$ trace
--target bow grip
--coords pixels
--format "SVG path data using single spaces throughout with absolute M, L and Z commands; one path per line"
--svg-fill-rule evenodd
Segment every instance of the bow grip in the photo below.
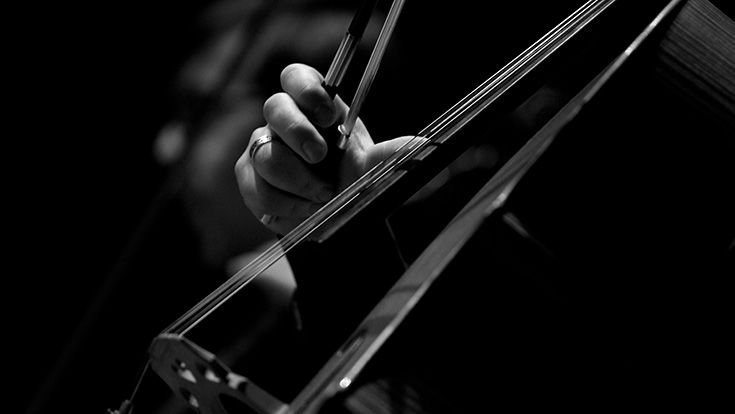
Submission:
M 340 148 L 338 144 L 342 135 L 338 128 L 342 119 L 338 119 L 334 124 L 326 128 L 318 127 L 317 125 L 317 130 L 325 140 L 327 145 L 327 153 L 324 159 L 318 163 L 311 166 L 312 171 L 331 184 L 337 184 L 339 173 L 339 167 L 344 154 L 344 150 Z M 337 92 L 337 86 L 333 85 L 329 85 L 323 82 L 322 86 L 333 100 L 336 96 Z

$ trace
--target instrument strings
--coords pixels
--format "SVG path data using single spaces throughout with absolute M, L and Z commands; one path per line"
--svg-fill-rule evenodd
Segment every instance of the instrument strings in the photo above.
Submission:
M 611 0 L 589 0 L 568 17 L 445 112 L 387 158 L 376 165 L 327 203 L 318 211 L 264 251 L 255 259 L 232 276 L 224 283 L 165 329 L 162 333 L 183 335 L 204 319 L 287 253 L 325 225 L 333 217 L 353 205 L 368 190 L 378 188 L 383 180 L 428 147 L 439 145 L 459 130 L 487 107 L 615 1 Z

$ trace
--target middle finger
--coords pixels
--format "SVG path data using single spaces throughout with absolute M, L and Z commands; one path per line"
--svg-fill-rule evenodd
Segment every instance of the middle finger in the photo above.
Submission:
M 293 99 L 286 92 L 281 92 L 270 97 L 263 106 L 263 114 L 270 127 L 283 141 L 289 147 L 303 159 L 312 164 L 321 161 L 326 154 L 327 150 L 326 142 L 314 126 L 303 113 Z
M 256 173 L 273 186 L 291 194 L 316 202 L 326 202 L 334 196 L 335 190 L 315 174 L 296 156 L 292 150 L 275 138 L 270 144 L 262 146 L 253 155 L 252 163 Z

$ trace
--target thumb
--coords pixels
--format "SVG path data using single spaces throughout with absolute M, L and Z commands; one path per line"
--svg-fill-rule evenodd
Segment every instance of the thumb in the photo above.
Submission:
M 368 152 L 366 165 L 368 170 L 398 151 L 407 151 L 425 141 L 427 139 L 416 136 L 403 136 L 386 141 L 378 143 L 371 147 Z

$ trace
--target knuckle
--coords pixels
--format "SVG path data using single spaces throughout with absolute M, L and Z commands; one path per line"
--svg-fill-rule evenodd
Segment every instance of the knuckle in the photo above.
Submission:
M 322 91 L 320 84 L 312 83 L 308 82 L 304 82 L 299 85 L 297 90 L 295 92 L 298 97 L 299 101 L 311 106 L 315 106 L 321 101 L 322 95 L 321 93 Z
M 310 67 L 302 64 L 293 64 L 286 67 L 281 74 L 281 85 L 284 91 L 294 98 L 298 103 L 310 106 L 321 102 L 326 94 L 321 86 L 322 78 L 318 73 Z
M 284 132 L 287 136 L 299 139 L 303 138 L 308 131 L 308 129 L 303 121 L 299 119 L 290 119 L 287 123 L 284 128 Z
M 257 128 L 251 133 L 250 137 L 249 142 L 251 142 L 260 137 L 264 135 L 268 134 L 269 130 L 267 126 Z
M 288 65 L 281 71 L 280 78 L 280 80 L 282 85 L 286 84 L 288 80 L 295 72 L 301 68 L 301 65 L 297 63 L 293 63 Z
M 269 123 L 281 116 L 283 105 L 284 98 L 286 98 L 286 92 L 280 92 L 270 96 L 264 103 L 263 106 L 263 116 Z

